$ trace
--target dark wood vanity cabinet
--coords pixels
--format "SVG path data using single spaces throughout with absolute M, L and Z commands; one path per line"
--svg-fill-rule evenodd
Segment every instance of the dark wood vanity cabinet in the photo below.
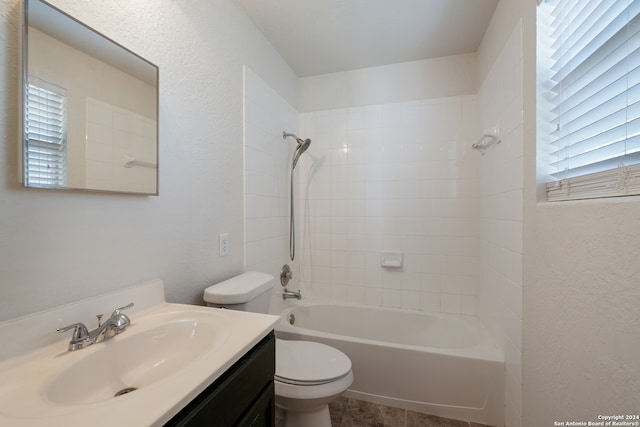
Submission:
M 165 425 L 173 427 L 258 427 L 275 426 L 275 401 L 273 380 L 275 371 L 275 336 L 272 332 L 246 354 L 228 370 L 194 399 Z

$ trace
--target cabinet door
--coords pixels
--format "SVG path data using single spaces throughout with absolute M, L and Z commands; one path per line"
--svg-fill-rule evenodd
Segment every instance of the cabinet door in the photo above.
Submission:
M 274 426 L 275 412 L 273 407 L 274 397 L 273 379 L 275 370 L 275 339 L 272 332 L 211 385 L 206 389 L 165 425 L 165 427 L 206 427 L 267 426 Z M 260 417 L 265 417 L 265 424 L 259 424 Z
M 275 410 L 274 387 L 273 383 L 270 383 L 254 403 L 247 411 L 243 417 L 238 423 L 238 427 L 275 427 Z

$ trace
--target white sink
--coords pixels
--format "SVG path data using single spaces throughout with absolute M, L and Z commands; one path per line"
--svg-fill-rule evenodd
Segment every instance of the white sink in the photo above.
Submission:
M 62 404 L 83 404 L 99 402 L 115 398 L 116 394 L 137 391 L 171 375 L 177 375 L 195 359 L 223 344 L 228 336 L 229 328 L 224 321 L 208 313 L 173 312 L 167 315 L 158 315 L 145 319 L 145 323 L 157 325 L 142 330 L 135 323 L 120 335 L 102 343 L 94 344 L 94 351 L 54 376 L 53 380 L 44 389 L 44 396 L 52 402 Z
M 0 426 L 25 427 L 63 427 L 162 426 L 238 360 L 273 329 L 280 317 L 197 306 L 165 303 L 162 281 L 156 280 L 123 295 L 113 294 L 78 303 L 79 307 L 66 306 L 0 324 L 0 340 L 6 349 L 0 348 L 0 355 L 6 355 L 0 362 Z M 54 332 L 57 327 L 90 318 L 95 313 L 106 311 L 133 301 L 137 304 L 128 314 L 132 323 L 124 332 L 110 339 L 73 352 L 67 350 L 70 335 L 62 338 Z M 15 349 L 16 343 L 25 348 L 23 354 L 9 354 L 7 348 Z M 131 388 L 136 390 L 115 397 L 118 392 Z M 155 295 L 151 299 L 146 292 L 148 286 Z

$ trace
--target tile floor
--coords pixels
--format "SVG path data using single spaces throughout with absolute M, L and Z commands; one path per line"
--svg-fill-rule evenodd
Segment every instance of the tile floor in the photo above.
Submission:
M 332 427 L 490 427 L 480 424 L 467 422 L 439 417 L 402 409 L 367 402 L 345 397 L 341 397 L 329 405 L 332 423 Z

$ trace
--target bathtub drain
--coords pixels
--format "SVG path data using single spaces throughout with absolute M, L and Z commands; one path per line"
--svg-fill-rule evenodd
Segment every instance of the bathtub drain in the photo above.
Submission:
M 127 394 L 136 390 L 138 389 L 135 387 L 127 387 L 115 393 L 114 397 L 117 397 L 122 395 Z
M 295 317 L 294 314 L 290 314 L 289 317 L 289 323 L 292 325 L 294 325 L 295 321 Z

